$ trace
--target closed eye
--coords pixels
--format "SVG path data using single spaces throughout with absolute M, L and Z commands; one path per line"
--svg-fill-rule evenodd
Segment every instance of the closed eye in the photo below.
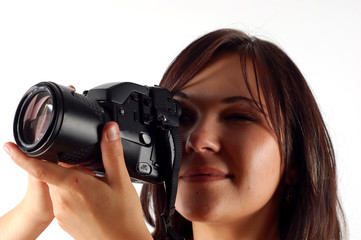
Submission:
M 179 119 L 180 124 L 183 125 L 191 124 L 194 120 L 194 117 L 186 111 L 183 110 L 181 115 Z
M 254 122 L 258 120 L 256 117 L 246 114 L 230 114 L 225 117 L 225 120 L 229 121 L 233 121 L 248 122 Z

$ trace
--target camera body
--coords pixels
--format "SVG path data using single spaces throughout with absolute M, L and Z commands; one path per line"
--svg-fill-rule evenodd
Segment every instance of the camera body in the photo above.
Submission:
M 181 108 L 180 104 L 172 98 L 172 94 L 167 90 L 157 86 L 149 87 L 127 82 L 103 84 L 81 94 L 76 93 L 74 89 L 50 82 L 41 82 L 29 89 L 22 98 L 17 109 L 14 121 L 14 137 L 20 149 L 29 156 L 54 162 L 62 162 L 75 165 L 80 165 L 91 169 L 99 175 L 105 174 L 101 159 L 100 142 L 102 129 L 107 122 L 114 121 L 118 123 L 123 146 L 124 157 L 128 171 L 133 182 L 152 183 L 163 183 L 172 172 L 174 164 L 174 153 L 176 149 L 181 148 L 180 143 L 174 141 L 173 136 L 174 131 L 178 131 Z

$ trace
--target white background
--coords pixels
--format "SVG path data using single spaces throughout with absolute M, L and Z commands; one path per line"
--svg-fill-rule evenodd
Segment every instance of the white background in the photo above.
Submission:
M 156 0 L 152 1 L 72 0 L 55 1 L 47 0 L 0 0 L 0 112 L 0 144 L 13 140 L 12 126 L 15 109 L 23 93 L 31 86 L 41 81 L 53 81 L 66 85 L 74 84 L 79 92 L 107 82 L 122 81 L 131 81 L 146 85 L 157 84 L 166 68 L 177 54 L 191 41 L 203 34 L 214 29 L 228 27 L 241 29 L 253 35 L 273 41 L 282 47 L 297 64 L 306 77 L 318 101 L 333 140 L 337 156 L 339 187 L 341 198 L 347 218 L 350 239 L 361 239 L 360 203 L 361 167 L 360 151 L 361 145 L 361 0 L 329 0 L 299 1 L 291 0 L 213 1 L 202 1 L 188 0 L 176 1 Z M 14 164 L 2 149 L 0 155 L 1 166 L 0 183 L 0 216 L 13 207 L 23 198 L 27 182 L 27 174 Z M 38 239 L 73 239 L 63 232 L 55 221 Z

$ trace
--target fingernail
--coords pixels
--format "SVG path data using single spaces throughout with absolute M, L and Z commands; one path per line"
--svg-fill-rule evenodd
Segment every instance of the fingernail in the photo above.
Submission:
M 3 147 L 5 151 L 8 155 L 11 155 L 11 150 L 7 145 L 3 145 L 5 146 Z
M 106 135 L 108 140 L 110 141 L 114 141 L 119 139 L 120 138 L 120 134 L 118 128 L 114 123 L 107 131 L 107 135 Z

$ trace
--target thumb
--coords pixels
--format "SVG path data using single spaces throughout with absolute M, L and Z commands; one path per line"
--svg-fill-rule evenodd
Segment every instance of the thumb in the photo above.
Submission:
M 130 178 L 125 164 L 122 145 L 120 136 L 119 127 L 116 122 L 109 122 L 104 126 L 102 134 L 101 145 L 103 164 L 105 169 L 106 175 L 107 180 L 110 185 L 113 183 L 118 184 L 124 183 L 131 180 Z

